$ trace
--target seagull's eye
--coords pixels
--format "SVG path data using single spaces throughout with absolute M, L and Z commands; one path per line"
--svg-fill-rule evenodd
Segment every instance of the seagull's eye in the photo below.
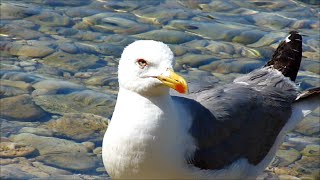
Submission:
M 140 68 L 143 68 L 147 66 L 148 64 L 146 60 L 142 59 L 138 59 L 137 62 L 139 64 Z

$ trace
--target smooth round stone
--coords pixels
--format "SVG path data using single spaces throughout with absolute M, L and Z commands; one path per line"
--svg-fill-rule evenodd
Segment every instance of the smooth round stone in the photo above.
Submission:
M 1 170 L 0 177 L 2 179 L 30 179 L 38 177 L 30 172 L 30 167 L 29 165 L 21 164 L 9 164 L 7 165 L 1 166 Z
M 318 74 L 320 74 L 320 62 L 314 61 L 310 61 L 307 63 L 303 63 L 306 61 L 302 61 L 301 69 L 304 70 L 312 72 Z M 318 60 L 320 57 L 320 55 L 319 57 Z
M 109 44 L 102 43 L 98 44 L 88 43 L 76 42 L 75 44 L 81 51 L 86 52 L 90 54 L 102 54 L 112 56 L 120 57 L 121 53 L 122 53 L 123 47 L 115 44 Z
M 47 129 L 38 127 L 37 128 L 33 127 L 24 127 L 20 129 L 19 132 L 20 133 L 29 133 L 41 136 L 53 136 L 53 132 Z
M 1 18 L 2 20 L 9 19 L 22 19 L 29 16 L 36 14 L 37 14 L 40 12 L 40 8 L 36 8 L 36 7 L 30 4 L 24 3 L 23 4 L 19 3 L 15 3 L 1 2 L 0 8 Z
M 15 87 L 20 89 L 29 91 L 33 89 L 32 88 L 31 84 L 27 83 L 23 81 L 16 81 L 4 80 L 5 79 L 1 80 L 1 85 L 4 86 L 8 86 Z
M 170 48 L 174 54 L 175 57 L 184 55 L 184 54 L 188 52 L 187 48 L 183 47 L 185 46 L 175 45 L 169 45 Z
M 102 147 L 98 147 L 94 149 L 93 152 L 94 154 L 99 155 L 97 154 L 102 154 Z
M 208 45 L 205 47 L 214 53 L 219 54 L 224 54 L 231 55 L 235 54 L 235 48 L 232 44 L 224 42 L 218 41 L 210 41 L 209 45 Z
M 286 38 L 287 34 L 283 32 L 270 32 L 272 33 L 267 33 L 261 38 L 256 42 L 253 43 L 247 46 L 252 47 L 256 47 L 271 46 L 269 45 L 276 43 L 277 45 L 275 46 L 278 46 L 279 41 L 282 41 L 285 36 Z
M 0 157 L 5 158 L 11 158 L 16 157 L 27 156 L 32 154 L 36 152 L 36 150 L 34 147 L 28 146 L 24 144 L 11 142 L 0 142 Z
M 43 79 L 42 78 L 38 76 L 28 73 L 20 72 L 4 72 L 3 74 L 0 72 L 1 79 L 4 79 L 14 81 L 22 81 L 27 83 L 31 83 L 31 84 L 39 81 Z
M 233 38 L 238 35 L 242 32 L 248 30 L 250 30 L 249 29 L 243 26 L 231 24 L 225 24 L 217 22 L 199 22 L 187 20 L 173 20 L 164 28 L 169 29 L 174 28 L 179 30 L 181 31 L 185 31 L 192 32 L 193 34 L 213 40 L 217 40 L 232 41 Z
M 138 8 L 140 6 L 142 6 L 138 4 L 140 3 L 136 3 L 139 1 L 129 1 L 125 2 L 119 1 L 106 1 L 103 5 L 103 7 L 109 10 L 112 10 L 118 12 L 126 12 L 131 11 Z M 151 2 L 157 2 L 155 1 L 146 1 L 143 3 L 147 3 L 147 4 Z
M 37 64 L 36 62 L 32 61 L 22 61 L 18 63 L 18 65 L 24 67 L 33 66 Z
M 35 90 L 33 93 L 34 97 L 35 95 L 54 94 L 65 94 L 70 93 L 74 91 L 77 91 L 85 89 L 85 87 L 81 85 L 74 83 L 66 81 L 58 80 L 53 80 L 49 79 L 51 80 L 44 80 L 36 83 L 32 86 Z
M 64 70 L 73 72 L 77 72 L 85 69 L 101 67 L 105 65 L 105 63 L 103 63 L 99 62 L 99 57 L 93 55 L 87 54 L 71 54 L 59 51 L 52 54 L 43 59 L 43 63 L 52 67 L 55 67 Z
M 135 35 L 132 37 L 136 37 L 142 39 L 150 39 L 163 42 L 165 43 L 174 44 L 179 44 L 187 42 L 193 40 L 195 37 L 191 35 L 180 31 L 170 30 L 160 29 L 162 30 L 156 30 L 150 31 L 140 34 Z
M 177 58 L 176 63 L 181 66 L 184 65 L 192 67 L 198 67 L 204 65 L 209 64 L 214 61 L 217 60 L 211 55 L 207 55 L 189 54 L 185 54 L 184 56 Z
M 319 116 L 312 116 L 310 115 L 302 121 L 296 126 L 294 131 L 298 132 L 305 135 L 315 135 L 320 133 L 320 129 Z
M 44 36 L 44 34 L 38 31 L 33 30 L 23 26 L 24 25 L 16 24 L 8 24 L 1 27 L 1 33 L 4 34 L 10 35 L 10 37 L 27 40 L 32 39 L 37 39 L 43 36 Z
M 7 64 L 0 63 L 0 70 L 5 71 L 18 71 L 22 69 L 19 67 L 19 66 Z
M 41 171 L 46 173 L 50 175 L 54 174 L 55 175 L 71 175 L 72 173 L 68 171 L 61 169 L 56 168 L 51 166 L 48 166 L 40 162 L 35 161 L 37 162 L 32 162 L 32 166 L 36 167 L 37 168 Z
M 126 14 L 121 14 L 111 13 L 107 12 L 109 13 L 103 13 L 95 14 L 95 15 L 83 18 L 83 22 L 91 26 L 89 27 L 93 29 L 96 31 L 109 33 L 112 32 L 119 34 L 134 34 L 141 33 L 146 31 L 150 28 L 149 25 L 139 23 L 135 21 L 136 17 L 130 14 L 124 13 Z
M 288 167 L 272 167 L 272 171 L 277 175 L 289 175 L 294 176 L 298 176 L 301 174 L 297 171 L 296 170 L 296 169 Z
M 40 13 L 42 14 L 32 16 L 25 19 L 31 21 L 36 24 L 38 24 L 42 26 L 56 27 L 57 26 L 68 26 L 72 24 L 73 23 L 71 19 L 69 17 L 60 15 L 60 14 L 53 12 L 44 11 L 44 12 Z
M 286 166 L 294 162 L 300 158 L 301 156 L 300 152 L 292 148 L 291 148 L 287 150 L 283 150 L 281 149 L 276 152 L 276 156 L 279 158 L 280 158 L 278 165 L 279 166 Z
M 301 168 L 298 169 L 301 170 L 305 173 L 308 174 L 318 174 L 319 177 L 319 167 L 320 161 L 319 156 L 301 156 L 303 157 L 294 164 Z
M 37 70 L 36 69 L 36 67 L 34 66 L 26 66 L 28 67 L 24 67 L 23 69 L 28 72 L 33 71 Z
M 69 17 L 73 17 L 77 18 L 82 17 L 80 18 L 91 16 L 95 14 L 101 13 L 105 12 L 105 8 L 104 7 L 100 5 L 101 6 L 95 5 L 94 7 L 93 2 L 91 5 L 87 6 L 75 7 L 67 8 L 65 12 L 65 14 L 69 16 Z
M 264 62 L 256 60 L 250 59 L 244 59 L 240 58 L 237 60 L 229 59 L 225 59 L 217 61 L 213 61 L 213 62 L 207 65 L 200 66 L 199 69 L 216 73 L 221 73 L 225 74 L 232 73 L 247 73 L 255 69 L 262 67 L 264 64 Z
M 250 44 L 256 42 L 265 35 L 264 34 L 262 31 L 256 30 L 249 30 L 251 31 L 246 31 L 241 33 L 241 34 L 237 36 L 232 39 L 232 42 L 235 42 L 243 44 Z
M 26 45 L 20 42 L 16 42 L 10 43 L 12 42 L 7 42 L 4 46 L 5 49 L 9 51 L 7 52 L 13 55 L 31 57 L 35 58 L 36 57 L 41 58 L 47 56 L 55 51 L 51 48 L 46 46 L 40 46 Z
M 316 144 L 310 144 L 312 145 L 308 145 L 305 147 L 306 148 L 302 150 L 301 153 L 303 156 L 320 156 L 320 145 Z
M 288 175 L 279 175 L 279 179 L 282 180 L 302 180 L 299 178 L 294 176 Z
M 260 12 L 260 13 L 255 14 L 251 16 L 253 21 L 255 21 L 255 22 L 257 26 L 271 28 L 282 29 L 286 27 L 292 23 L 294 21 L 288 18 L 284 17 L 283 17 L 275 13 L 264 12 Z
M 70 113 L 68 114 L 64 114 L 63 117 L 57 120 L 51 121 L 48 123 L 47 128 L 51 130 L 58 136 L 64 136 L 77 141 L 102 141 L 103 136 L 108 126 L 108 119 L 96 115 L 84 113 Z
M 88 141 L 84 142 L 81 143 L 87 148 L 88 152 L 92 152 L 94 150 L 95 146 L 96 145 L 92 142 Z
M 90 78 L 86 81 L 84 82 L 88 85 L 99 86 L 108 86 L 113 89 L 118 89 L 118 79 L 114 77 L 115 78 L 111 77 L 112 78 L 101 75 L 98 75 L 100 76 L 94 76 Z
M 141 19 L 141 21 L 149 23 L 156 25 L 160 25 L 165 24 L 169 21 L 173 19 L 188 19 L 194 14 L 191 12 L 186 12 L 185 10 L 178 7 L 177 8 L 173 8 L 173 6 L 178 6 L 171 2 L 171 4 L 164 4 L 161 6 L 151 6 L 144 8 L 140 8 L 132 12 Z M 164 12 L 163 9 L 167 9 Z
M 40 161 L 48 165 L 50 165 L 61 168 L 74 171 L 88 171 L 96 167 L 98 163 L 98 161 L 96 157 L 92 156 L 88 156 L 86 153 L 76 152 L 70 153 L 72 152 L 59 152 L 59 154 L 49 154 L 43 155 L 37 158 Z
M 59 48 L 65 52 L 69 53 L 74 54 L 78 52 L 78 48 L 73 44 L 69 43 L 63 43 L 59 45 Z
M 115 103 L 115 96 L 96 92 L 97 91 L 85 90 L 83 91 L 79 91 L 68 94 L 45 95 L 34 97 L 34 101 L 40 106 L 47 111 L 55 114 L 76 113 L 90 113 L 98 115 L 105 117 L 110 117 L 113 112 Z
M 75 73 L 74 77 L 79 78 L 85 79 L 88 78 L 92 77 L 92 72 L 77 72 L 79 73 Z
M 3 85 L 0 85 L 0 97 L 2 98 L 6 97 L 10 97 L 24 94 L 28 94 L 31 93 L 27 90 L 20 89 L 15 87 Z
M 96 172 L 99 173 L 107 173 L 105 168 L 103 167 L 98 167 L 100 168 L 96 168 Z
M 0 117 L 4 118 L 8 120 L 25 121 L 38 121 L 45 120 L 47 117 L 47 113 L 34 103 L 30 95 L 29 95 L 23 94 L 25 95 L 19 95 L 17 96 L 4 98 L 0 99 L 1 109 L 1 113 Z
M 44 155 L 51 154 L 57 155 L 57 153 L 87 153 L 87 148 L 83 145 L 79 143 L 77 143 L 73 141 L 61 139 L 53 137 L 49 137 L 39 136 L 34 134 L 28 133 L 21 133 L 19 134 L 10 136 L 10 140 L 14 141 L 12 142 L 22 143 L 33 146 L 34 147 L 39 151 L 40 155 Z

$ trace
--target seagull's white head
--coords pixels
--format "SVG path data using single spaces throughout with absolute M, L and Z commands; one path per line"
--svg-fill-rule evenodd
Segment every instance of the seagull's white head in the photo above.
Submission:
M 188 89 L 186 81 L 182 77 L 178 75 L 173 72 L 173 67 L 175 62 L 173 53 L 168 46 L 161 42 L 150 40 L 140 40 L 134 42 L 126 47 L 123 52 L 119 64 L 119 68 L 118 72 L 119 82 L 120 87 L 141 94 L 156 95 L 169 92 L 169 87 L 174 89 L 181 93 L 186 93 Z

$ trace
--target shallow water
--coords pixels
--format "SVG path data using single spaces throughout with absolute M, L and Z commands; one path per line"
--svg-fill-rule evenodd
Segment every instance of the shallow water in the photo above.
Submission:
M 189 0 L 130 1 L 80 0 L 76 1 L 54 0 L 37 0 L 11 1 L 1 0 L 0 42 L 1 54 L 0 74 L 1 80 L 0 93 L 1 113 L 0 117 L 1 129 L 0 157 L 1 179 L 103 179 L 107 178 L 101 159 L 101 141 L 112 114 L 118 89 L 117 78 L 117 66 L 123 47 L 138 39 L 152 39 L 162 41 L 168 44 L 175 54 L 177 63 L 175 69 L 193 84 L 191 91 L 209 84 L 218 85 L 228 83 L 238 76 L 264 65 L 269 59 L 280 41 L 284 39 L 289 31 L 296 30 L 303 34 L 303 59 L 297 80 L 301 90 L 320 85 L 319 78 L 320 70 L 319 1 L 260 1 L 256 0 L 242 1 L 207 0 L 195 1 Z M 287 179 L 291 178 L 310 179 L 319 178 L 320 150 L 319 141 L 320 129 L 319 120 L 320 110 L 319 108 L 298 125 L 293 132 L 289 133 L 271 165 L 259 179 Z

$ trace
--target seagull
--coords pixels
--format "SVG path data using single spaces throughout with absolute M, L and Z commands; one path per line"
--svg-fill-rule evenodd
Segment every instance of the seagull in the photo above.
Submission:
M 112 118 L 103 140 L 102 155 L 104 165 L 111 178 L 120 179 L 240 179 L 255 178 L 262 173 L 272 160 L 286 133 L 294 128 L 297 123 L 319 106 L 320 86 L 300 93 L 294 81 L 298 72 L 302 55 L 302 37 L 298 32 L 292 31 L 285 40 L 281 42 L 271 59 L 265 66 L 235 79 L 232 83 L 213 88 L 209 88 L 188 94 L 188 83 L 184 78 L 173 71 L 175 62 L 173 53 L 168 46 L 161 42 L 150 40 L 138 40 L 127 46 L 121 56 L 118 69 L 119 90 L 116 104 Z M 181 96 L 170 96 L 170 88 L 187 95 Z

